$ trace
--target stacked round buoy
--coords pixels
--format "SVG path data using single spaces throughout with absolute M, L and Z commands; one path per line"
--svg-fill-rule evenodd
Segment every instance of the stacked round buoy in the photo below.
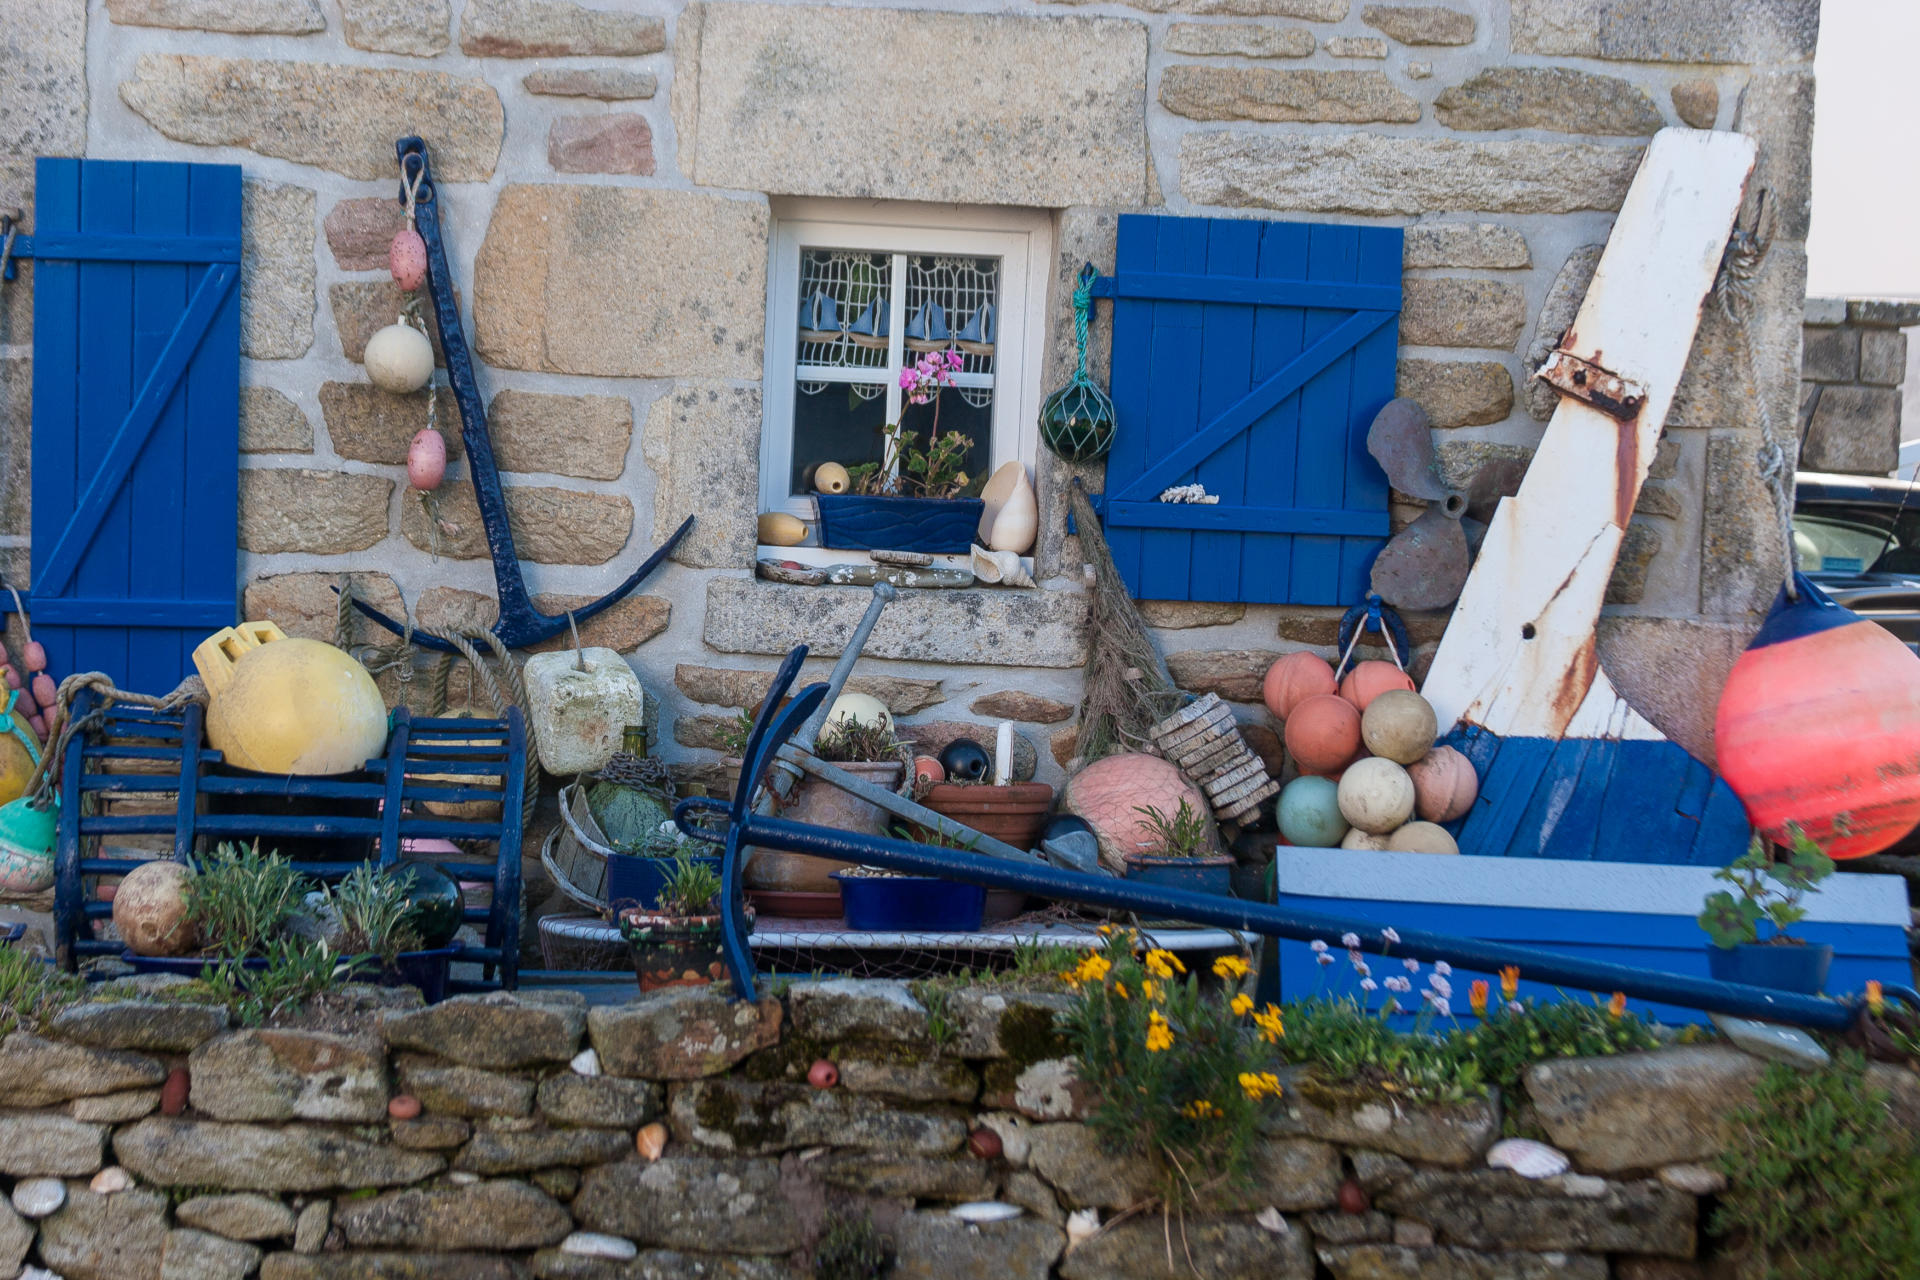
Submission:
M 1442 825 L 1464 815 L 1477 797 L 1477 777 L 1470 761 L 1454 747 L 1434 744 L 1439 727 L 1434 710 L 1399 666 L 1385 661 L 1362 661 L 1340 679 L 1330 664 L 1312 653 L 1293 653 L 1276 660 L 1266 676 L 1262 692 L 1269 711 L 1282 721 L 1284 746 L 1301 773 L 1281 791 L 1276 813 L 1282 837 L 1293 845 L 1457 854 L 1458 846 Z

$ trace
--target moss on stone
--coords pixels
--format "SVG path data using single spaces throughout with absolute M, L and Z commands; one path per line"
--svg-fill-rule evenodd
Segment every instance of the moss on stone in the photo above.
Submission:
M 1057 1026 L 1055 1011 L 1044 1006 L 1015 1002 L 1000 1016 L 997 1032 L 998 1041 L 1015 1069 L 1015 1074 L 1036 1062 L 1069 1056 L 1069 1047 L 1066 1037 Z
M 739 1150 L 758 1149 L 778 1144 L 785 1136 L 784 1129 L 778 1123 L 755 1116 L 749 1108 L 744 1118 L 739 1098 L 722 1085 L 706 1087 L 697 1101 L 695 1109 L 696 1119 L 702 1128 L 727 1135 Z

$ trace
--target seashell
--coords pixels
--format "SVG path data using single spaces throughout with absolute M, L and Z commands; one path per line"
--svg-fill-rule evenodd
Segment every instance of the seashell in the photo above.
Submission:
M 571 1058 L 569 1065 L 575 1074 L 588 1077 L 598 1076 L 602 1074 L 600 1062 L 596 1050 L 588 1048 Z
M 803 521 L 785 512 L 767 512 L 758 517 L 758 540 L 764 546 L 797 546 L 803 542 L 807 533 L 807 527 Z
M 624 1261 L 637 1257 L 638 1247 L 633 1242 L 621 1237 L 596 1232 L 574 1231 L 564 1238 L 558 1247 L 562 1253 L 578 1256 Z
M 432 345 L 425 334 L 409 325 L 397 322 L 379 330 L 369 339 L 363 354 L 363 365 L 370 381 L 379 388 L 395 394 L 410 394 L 426 386 L 433 372 L 435 361 Z
M 974 576 L 978 581 L 1014 587 L 1033 587 L 1035 582 L 1022 564 L 1019 554 L 1013 551 L 992 551 L 975 544 L 972 548 L 971 559 Z
M 1023 465 L 1017 461 L 1008 461 L 993 473 L 982 491 L 983 510 L 978 532 L 982 541 L 992 550 L 1023 554 L 1031 548 L 1037 535 L 1038 521 L 1037 499 Z
M 101 1170 L 93 1176 L 88 1185 L 90 1190 L 99 1194 L 110 1194 L 129 1189 L 134 1185 L 133 1177 L 125 1168 L 118 1166 L 110 1166 Z
M 390 1117 L 402 1121 L 416 1119 L 421 1113 L 422 1105 L 419 1099 L 412 1095 L 402 1094 L 391 1097 L 387 1108 Z
M 481 1175 L 467 1171 L 454 1171 L 446 1175 L 449 1182 L 457 1186 L 473 1185 L 481 1181 Z
M 396 233 L 389 250 L 389 268 L 393 279 L 403 290 L 411 292 L 417 289 L 425 282 L 428 266 L 428 253 L 423 239 L 415 228 L 408 226 Z
M 1523 1177 L 1534 1179 L 1553 1177 L 1563 1173 L 1570 1167 L 1570 1159 L 1556 1148 L 1534 1140 L 1519 1138 L 1509 1138 L 1495 1143 L 1488 1151 L 1486 1161 L 1489 1167 L 1509 1169 Z
M 966 1202 L 950 1209 L 951 1216 L 974 1224 L 1005 1221 L 1020 1217 L 1025 1212 L 1020 1206 L 998 1201 Z
M 410 443 L 407 456 L 407 469 L 410 486 L 417 491 L 428 491 L 438 488 L 444 479 L 447 461 L 446 441 L 439 431 L 431 428 L 424 428 L 415 434 Z
M 656 1160 L 663 1154 L 668 1138 L 668 1129 L 663 1123 L 653 1122 L 641 1128 L 636 1134 L 636 1151 L 649 1161 Z
M 836 495 L 847 493 L 850 487 L 850 476 L 846 467 L 836 462 L 829 461 L 818 464 L 814 470 L 812 483 L 815 490 L 821 494 Z
M 1100 1230 L 1100 1219 L 1098 1210 L 1089 1208 L 1075 1211 L 1069 1215 L 1066 1224 L 1069 1250 L 1098 1234 Z
M 1288 1235 L 1292 1229 L 1276 1206 L 1268 1206 L 1259 1212 L 1255 1218 L 1256 1224 L 1276 1235 Z

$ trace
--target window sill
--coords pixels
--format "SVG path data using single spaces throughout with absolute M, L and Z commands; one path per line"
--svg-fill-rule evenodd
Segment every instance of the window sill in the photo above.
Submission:
M 1082 667 L 1087 655 L 1088 594 L 1076 589 L 978 587 L 972 588 L 904 590 L 885 608 L 863 652 L 867 657 L 959 665 L 1060 668 Z M 708 582 L 702 639 L 721 652 L 782 655 L 798 644 L 807 644 L 814 656 L 837 656 L 872 598 L 869 588 L 778 584 L 758 579 L 721 577 Z
M 842 564 L 875 564 L 871 552 L 864 550 L 842 550 L 808 545 L 790 546 L 759 545 L 756 551 L 756 558 L 789 561 L 811 567 L 820 567 Z M 931 556 L 932 567 L 966 569 L 971 569 L 971 555 L 953 554 L 936 554 Z M 1021 557 L 1021 563 L 1031 577 L 1034 573 L 1034 561 L 1031 555 Z

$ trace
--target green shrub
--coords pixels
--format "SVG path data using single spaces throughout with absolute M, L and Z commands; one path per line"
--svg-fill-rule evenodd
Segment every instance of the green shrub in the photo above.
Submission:
M 220 955 L 239 956 L 261 953 L 266 944 L 279 936 L 287 920 L 300 906 L 313 884 L 277 852 L 262 854 L 257 840 L 250 848 L 222 842 L 214 852 L 199 857 L 185 889 L 187 919 L 195 926 L 206 950 Z
M 1721 1162 L 1730 1184 L 1711 1223 L 1714 1233 L 1742 1238 L 1768 1280 L 1895 1280 L 1913 1276 L 1920 1257 L 1920 1139 L 1889 1117 L 1886 1092 L 1868 1083 L 1860 1054 L 1843 1051 L 1829 1068 L 1811 1074 L 1777 1063 L 1762 1073 L 1752 1104 L 1735 1115 L 1733 1139 Z
M 1100 1090 L 1089 1122 L 1111 1152 L 1149 1163 L 1158 1195 L 1170 1206 L 1191 1207 L 1248 1184 L 1258 1119 L 1280 1092 L 1274 1047 L 1285 1032 L 1278 1007 L 1255 1011 L 1251 997 L 1240 995 L 1225 1003 L 1203 994 L 1198 981 L 1172 953 L 1156 949 L 1136 954 L 1133 934 L 1115 933 L 1103 950 L 1087 954 L 1067 977 L 1076 993 L 1072 1008 L 1061 1018 L 1061 1028 L 1080 1063 L 1079 1077 Z M 1230 956 L 1216 963 L 1216 973 L 1225 978 L 1245 977 L 1246 962 Z
M 339 958 L 325 943 L 278 937 L 264 947 L 265 967 L 246 970 L 237 960 L 205 965 L 197 981 L 206 999 L 226 1005 L 243 1026 L 260 1026 L 274 1016 L 344 982 L 352 976 L 353 962 Z
M 420 935 L 409 919 L 416 908 L 409 895 L 416 875 L 411 868 L 383 872 L 364 862 L 340 881 L 324 891 L 325 902 L 338 925 L 338 950 L 350 956 L 373 956 L 384 967 L 391 968 L 400 953 L 420 947 Z
M 42 1030 L 55 1014 L 79 1000 L 85 991 L 84 980 L 46 963 L 22 950 L 11 947 L 0 947 L 0 1036 L 19 1028 L 31 1031 Z

